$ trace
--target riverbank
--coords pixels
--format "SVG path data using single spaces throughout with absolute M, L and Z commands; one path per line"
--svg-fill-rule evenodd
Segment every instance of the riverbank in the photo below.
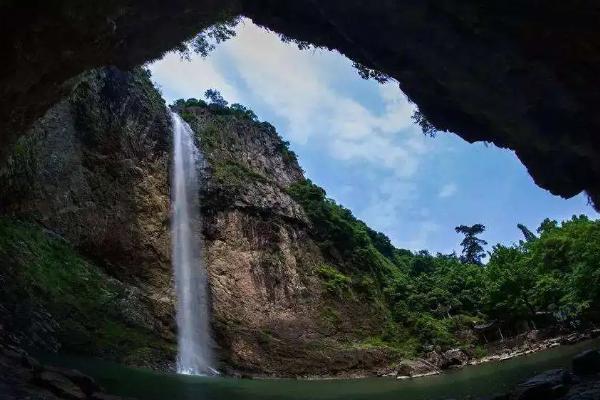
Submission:
M 502 347 L 502 342 L 491 344 L 490 349 L 493 353 L 483 357 L 475 358 L 471 357 L 467 351 L 460 349 L 452 349 L 442 353 L 430 352 L 423 358 L 412 360 L 403 360 L 395 371 L 386 375 L 395 377 L 400 380 L 420 378 L 440 374 L 447 370 L 456 369 L 468 366 L 473 366 L 493 362 L 501 362 L 554 348 L 563 345 L 570 345 L 600 337 L 600 328 L 581 332 L 576 332 L 545 338 L 540 331 L 532 331 L 520 336 L 525 340 L 519 341 L 519 337 L 507 340 L 510 344 L 506 347 Z

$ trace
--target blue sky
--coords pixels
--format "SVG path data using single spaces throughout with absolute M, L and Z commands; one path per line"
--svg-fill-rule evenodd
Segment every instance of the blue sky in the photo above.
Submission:
M 269 121 L 291 145 L 308 177 L 326 189 L 329 196 L 348 208 L 371 227 L 388 235 L 396 246 L 413 250 L 427 249 L 433 252 L 449 252 L 459 249 L 460 238 L 453 230 L 459 224 L 483 223 L 488 229 L 482 237 L 492 244 L 517 242 L 521 237 L 515 225 L 522 222 L 533 231 L 545 217 L 562 220 L 574 214 L 586 214 L 594 218 L 599 217 L 582 194 L 569 200 L 561 199 L 536 186 L 513 152 L 480 143 L 469 144 L 452 133 L 439 133 L 435 138 L 425 137 L 410 119 L 414 107 L 393 81 L 383 85 L 361 79 L 349 60 L 338 53 L 324 50 L 299 50 L 292 44 L 282 43 L 276 35 L 243 20 L 237 28 L 237 36 L 222 44 L 206 58 L 194 56 L 188 61 L 173 53 L 150 65 L 154 81 L 169 103 L 178 98 L 202 97 L 205 90 L 211 88 L 219 90 L 227 101 L 241 103 L 253 109 L 261 120 Z

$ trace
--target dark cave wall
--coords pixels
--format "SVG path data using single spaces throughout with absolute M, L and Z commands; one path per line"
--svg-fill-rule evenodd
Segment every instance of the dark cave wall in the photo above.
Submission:
M 600 20 L 600 7 L 597 2 L 581 1 L 569 3 L 528 1 L 516 5 L 509 2 L 421 1 L 386 2 L 340 1 L 298 1 L 291 3 L 264 0 L 246 3 L 244 12 L 256 22 L 291 37 L 339 50 L 351 59 L 388 74 L 399 81 L 400 87 L 438 129 L 452 131 L 471 142 L 484 140 L 515 150 L 537 184 L 558 195 L 570 197 L 586 189 L 598 205 L 600 162 L 600 142 L 595 134 L 600 126 L 600 115 L 593 110 L 600 102 L 600 79 L 597 73 L 600 65 L 600 37 L 597 33 L 596 21 Z
M 338 50 L 355 61 L 388 74 L 398 80 L 401 88 L 437 128 L 454 132 L 469 141 L 485 140 L 515 150 L 537 183 L 557 195 L 570 197 L 586 189 L 596 205 L 600 204 L 600 141 L 597 134 L 600 118 L 595 109 L 600 102 L 600 37 L 595 26 L 600 17 L 600 4 L 592 0 L 568 2 L 530 0 L 517 3 L 489 1 L 389 1 L 331 0 L 326 2 L 259 0 L 250 1 L 180 0 L 173 2 L 114 0 L 90 7 L 68 0 L 52 3 L 8 1 L 0 5 L 0 32 L 5 39 L 0 47 L 6 61 L 0 67 L 0 153 L 37 118 L 72 87 L 70 78 L 92 67 L 109 64 L 130 67 L 156 58 L 196 32 L 228 15 L 243 14 L 260 24 L 291 37 Z

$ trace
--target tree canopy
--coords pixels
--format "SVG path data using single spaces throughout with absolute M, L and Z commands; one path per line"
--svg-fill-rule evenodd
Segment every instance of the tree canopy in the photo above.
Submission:
M 477 236 L 485 231 L 485 226 L 481 224 L 476 224 L 471 226 L 461 225 L 456 227 L 455 230 L 457 233 L 461 233 L 465 236 L 460 245 L 463 247 L 461 259 L 464 263 L 470 263 L 480 265 L 483 258 L 485 258 L 485 252 L 482 246 L 487 245 L 486 241 L 477 237 Z
M 383 233 L 373 231 L 346 209 L 327 198 L 326 192 L 308 179 L 290 186 L 288 193 L 302 205 L 313 225 L 313 234 L 328 261 L 327 267 L 319 275 L 331 296 L 358 302 L 363 295 L 376 300 L 384 306 L 382 313 L 391 321 L 381 338 L 392 344 L 414 341 L 417 353 L 435 347 L 474 346 L 477 339 L 464 333 L 472 330 L 474 325 L 499 320 L 505 334 L 517 334 L 527 325 L 531 328 L 551 324 L 573 328 L 600 321 L 600 221 L 592 221 L 582 215 L 560 223 L 547 219 L 538 228 L 539 236 L 525 235 L 530 239 L 511 245 L 497 245 L 492 248 L 488 265 L 482 265 L 484 240 L 477 237 L 486 230 L 482 224 L 464 225 L 454 228 L 459 233 L 464 234 L 462 255 L 440 254 L 433 255 L 426 251 L 413 252 L 396 248 Z

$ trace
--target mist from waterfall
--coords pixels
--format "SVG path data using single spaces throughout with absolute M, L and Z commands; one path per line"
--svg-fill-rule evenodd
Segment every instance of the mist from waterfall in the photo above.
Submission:
M 213 367 L 210 330 L 207 273 L 203 258 L 203 242 L 200 230 L 201 226 L 198 170 L 202 162 L 202 155 L 194 143 L 192 129 L 178 114 L 171 112 L 173 131 L 173 166 L 171 176 L 171 204 L 172 210 L 171 231 L 172 264 L 174 269 L 177 301 L 178 350 L 177 373 L 192 375 L 213 375 L 217 372 Z

